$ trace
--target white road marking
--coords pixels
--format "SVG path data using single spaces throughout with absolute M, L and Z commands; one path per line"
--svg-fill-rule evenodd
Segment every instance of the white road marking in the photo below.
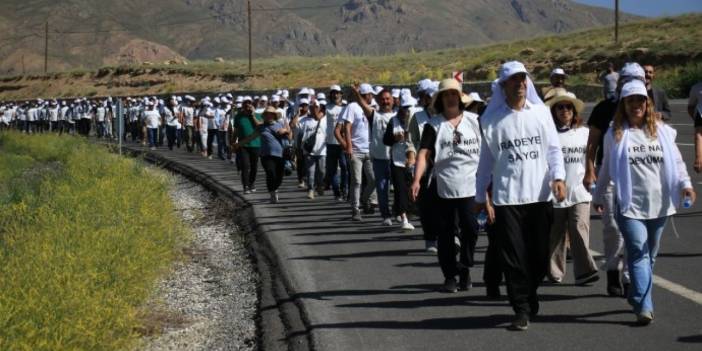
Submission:
M 691 127 L 695 125 L 691 124 L 687 124 L 683 123 L 678 124 L 674 123 L 672 123 L 668 125 L 675 126 L 684 126 Z
M 702 306 L 702 293 L 692 290 L 679 284 L 673 282 L 654 274 L 653 277 L 653 283 L 658 286 L 673 293 L 689 300 Z M 593 255 L 603 256 L 604 255 L 594 250 L 590 250 Z
M 693 143 L 676 143 L 677 145 L 684 146 L 695 146 L 695 144 Z

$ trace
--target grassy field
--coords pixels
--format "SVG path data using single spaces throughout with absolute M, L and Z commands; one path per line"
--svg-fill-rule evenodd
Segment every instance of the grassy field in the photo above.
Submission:
M 0 270 L 0 350 L 104 350 L 129 349 L 138 343 L 138 330 L 142 328 L 145 302 L 151 294 L 156 281 L 178 257 L 189 236 L 174 212 L 167 192 L 169 184 L 165 177 L 149 171 L 134 160 L 122 158 L 78 138 L 43 135 L 28 136 L 14 133 L 0 133 Z
M 659 72 L 659 83 L 671 92 L 672 97 L 684 96 L 692 81 L 702 81 L 702 14 L 694 14 L 675 17 L 649 20 L 621 26 L 619 43 L 613 43 L 613 28 L 603 28 L 486 46 L 423 52 L 402 53 L 387 56 L 271 57 L 255 58 L 252 74 L 248 74 L 248 62 L 244 60 L 218 62 L 197 61 L 184 65 L 161 65 L 106 67 L 94 72 L 71 72 L 57 73 L 47 76 L 0 78 L 0 98 L 32 98 L 38 95 L 47 97 L 92 96 L 143 94 L 157 94 L 182 92 L 232 91 L 246 89 L 294 88 L 303 86 L 324 87 L 334 83 L 346 84 L 355 81 L 366 81 L 378 84 L 413 84 L 421 78 L 441 79 L 449 76 L 451 71 L 464 71 L 466 80 L 481 81 L 494 79 L 501 60 L 517 59 L 525 62 L 538 80 L 546 80 L 553 67 L 560 66 L 571 74 L 570 84 L 598 83 L 597 77 L 610 60 L 619 66 L 628 60 L 654 64 Z

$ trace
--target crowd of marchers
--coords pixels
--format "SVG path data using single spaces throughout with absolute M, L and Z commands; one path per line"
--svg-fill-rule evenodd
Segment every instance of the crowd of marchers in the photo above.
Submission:
M 426 250 L 437 255 L 443 277 L 442 291 L 451 293 L 472 288 L 471 270 L 479 230 L 485 230 L 489 241 L 483 277 L 488 298 L 500 298 L 502 280 L 515 315 L 509 328 L 524 331 L 539 311 L 538 287 L 544 282 L 562 283 L 566 274 L 566 255 L 572 256 L 574 282 L 580 286 L 598 281 L 600 268 L 606 273 L 608 295 L 628 298 L 637 322 L 645 326 L 655 320 L 652 293 L 654 264 L 665 225 L 679 206 L 690 207 L 697 197 L 676 142 L 677 131 L 668 123 L 671 112 L 665 92 L 654 86 L 654 67 L 628 62 L 617 71 L 612 64 L 602 75 L 603 97 L 587 119 L 583 115 L 585 103 L 566 87 L 567 73 L 559 67 L 551 71 L 551 84 L 538 92 L 524 64 L 514 61 L 502 63 L 488 99 L 467 91 L 455 79 L 419 81 L 415 89 L 386 89 L 365 83 L 343 88 L 335 84 L 323 92 L 303 87 L 293 97 L 287 89 L 260 96 L 225 94 L 198 97 L 190 96 L 54 100 L 0 103 L 0 130 L 14 129 L 26 133 L 52 133 L 126 139 L 153 149 L 165 147 L 231 162 L 239 173 L 245 195 L 257 191 L 255 184 L 260 162 L 272 204 L 279 203 L 279 189 L 285 176 L 294 176 L 299 187 L 311 201 L 330 192 L 336 201 L 348 203 L 352 222 L 377 218 L 385 226 L 415 231 L 412 213 L 417 212 Z M 692 87 L 687 108 L 696 128 L 696 172 L 702 167 L 702 82 Z M 590 215 L 593 210 L 602 214 L 604 257 L 602 268 L 597 265 L 590 249 Z

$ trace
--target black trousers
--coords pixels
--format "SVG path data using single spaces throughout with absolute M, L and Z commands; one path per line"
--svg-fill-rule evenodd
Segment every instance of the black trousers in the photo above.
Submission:
M 509 300 L 516 314 L 538 314 L 539 304 L 537 290 L 546 275 L 549 259 L 549 244 L 550 230 L 553 214 L 553 206 L 551 202 L 541 202 L 524 205 L 495 206 L 495 232 L 498 245 L 500 249 L 501 266 L 504 271 Z
M 436 241 L 438 237 L 439 224 L 436 223 L 437 217 L 437 206 L 438 198 L 435 181 L 434 181 L 428 187 L 426 177 L 421 180 L 420 185 L 421 185 L 418 197 L 418 208 L 420 217 L 420 221 L 423 231 L 424 240 L 429 241 Z
M 211 157 L 214 151 L 213 148 L 213 143 L 214 141 L 217 136 L 217 130 L 215 129 L 208 129 L 207 132 L 207 155 Z
M 488 246 L 486 251 L 483 275 L 483 280 L 487 288 L 492 288 L 497 289 L 502 282 L 503 274 L 500 261 L 500 250 L 499 248 L 494 225 L 487 224 L 486 229 L 488 242 Z
M 283 158 L 274 156 L 262 156 L 261 159 L 262 166 L 266 174 L 266 180 L 267 190 L 270 192 L 276 191 L 282 183 L 284 172 L 284 162 Z
M 174 126 L 167 126 L 166 129 L 167 147 L 168 145 L 169 150 L 172 150 L 174 145 L 177 143 L 177 128 Z
M 440 200 L 436 204 L 440 212 L 438 216 L 439 230 L 437 247 L 438 251 L 438 259 L 443 274 L 446 279 L 450 278 L 454 278 L 458 275 L 460 270 L 468 269 L 474 265 L 474 261 L 473 257 L 477 240 L 477 222 L 472 211 L 474 204 L 474 197 L 467 198 L 445 199 L 436 197 Z M 456 261 L 456 249 L 455 238 L 457 233 L 461 243 L 459 255 L 460 269 Z M 457 221 L 459 233 L 456 232 L 456 225 Z
M 245 189 L 253 187 L 255 182 L 257 173 L 258 163 L 260 152 L 260 148 L 254 147 L 245 147 L 240 149 L 240 150 L 237 154 L 240 158 L 240 167 L 241 174 L 242 184 Z
M 410 181 L 407 169 L 403 167 L 398 167 L 393 164 L 391 167 L 391 175 L 394 189 L 393 193 L 394 197 L 393 206 L 397 215 L 408 212 L 409 206 L 409 183 Z

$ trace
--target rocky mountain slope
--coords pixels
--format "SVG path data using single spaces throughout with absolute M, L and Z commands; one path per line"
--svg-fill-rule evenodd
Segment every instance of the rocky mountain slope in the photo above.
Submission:
M 253 45 L 255 57 L 342 55 L 382 55 L 494 43 L 612 24 L 613 16 L 610 10 L 582 5 L 567 0 L 269 0 L 252 1 Z M 132 63 L 139 61 L 161 61 L 186 59 L 241 58 L 247 56 L 246 0 L 27 0 L 4 0 L 0 7 L 0 74 L 36 73 L 43 69 L 45 22 L 49 23 L 49 70 L 55 71 Z M 635 18 L 627 15 L 624 20 Z

